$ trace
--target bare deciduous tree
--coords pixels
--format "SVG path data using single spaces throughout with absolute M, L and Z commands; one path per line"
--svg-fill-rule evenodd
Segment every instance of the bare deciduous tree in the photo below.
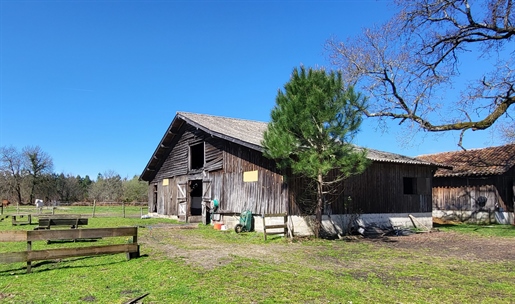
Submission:
M 23 148 L 22 152 L 24 164 L 24 167 L 27 171 L 28 175 L 28 179 L 30 186 L 30 190 L 29 199 L 31 203 L 33 203 L 37 185 L 41 183 L 45 174 L 49 174 L 52 173 L 53 167 L 53 162 L 51 157 L 38 146 L 30 146 Z
M 5 183 L 3 187 L 8 192 L 7 194 L 8 196 L 13 195 L 17 198 L 18 204 L 22 204 L 22 183 L 24 178 L 23 169 L 23 159 L 21 155 L 16 148 L 11 146 L 9 147 L 0 147 L 0 169 L 3 175 L 2 182 Z
M 420 0 L 414 1 L 396 0 L 396 4 L 400 10 L 396 16 L 382 26 L 365 30 L 362 35 L 343 42 L 332 39 L 326 43 L 333 63 L 343 71 L 344 81 L 355 85 L 358 90 L 369 94 L 369 109 L 362 109 L 367 117 L 380 117 L 383 123 L 387 118 L 398 119 L 400 124 L 406 123 L 410 130 L 423 130 L 437 132 L 456 130 L 461 132 L 458 145 L 463 148 L 462 141 L 466 130 L 482 130 L 496 126 L 507 131 L 506 135 L 512 134 L 515 126 L 513 117 L 515 98 L 514 36 L 515 32 L 515 16 L 512 0 L 459 1 L 445 0 Z M 464 67 L 477 67 L 473 73 L 463 73 Z

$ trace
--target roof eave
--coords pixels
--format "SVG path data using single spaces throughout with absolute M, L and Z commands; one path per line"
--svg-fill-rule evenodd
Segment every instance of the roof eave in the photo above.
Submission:
M 214 131 L 199 124 L 180 113 L 177 113 L 155 150 L 140 176 L 139 180 L 150 182 L 154 178 L 157 171 L 155 169 L 161 160 L 159 155 L 166 150 L 174 147 L 166 147 L 164 143 L 168 141 L 175 136 L 174 129 L 177 130 L 185 123 L 186 123 L 209 134 L 214 137 L 220 138 L 255 150 L 261 152 L 263 151 L 263 146 L 257 145 L 232 137 Z
M 178 130 L 182 125 L 185 119 L 180 118 L 179 115 L 176 115 L 170 124 L 162 138 L 148 162 L 141 174 L 139 180 L 150 182 L 155 176 L 156 172 L 156 167 L 162 159 L 158 156 L 168 149 L 172 148 L 165 145 L 166 142 L 171 141 L 176 134 L 173 130 Z

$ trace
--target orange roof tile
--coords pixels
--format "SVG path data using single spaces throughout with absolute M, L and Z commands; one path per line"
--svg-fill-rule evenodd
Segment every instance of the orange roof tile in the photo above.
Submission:
M 435 172 L 435 177 L 460 176 L 501 175 L 515 165 L 515 144 L 510 144 L 502 146 L 468 150 L 464 151 L 446 152 L 434 154 L 417 156 L 417 158 L 426 161 L 448 165 L 453 167 L 452 170 L 440 168 Z

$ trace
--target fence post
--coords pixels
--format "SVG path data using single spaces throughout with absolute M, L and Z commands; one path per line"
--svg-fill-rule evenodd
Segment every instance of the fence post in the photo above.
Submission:
M 122 204 L 123 218 L 127 217 L 126 216 L 125 209 L 125 202 L 122 202 Z
M 27 250 L 29 253 L 32 249 L 32 241 L 27 241 Z M 31 273 L 31 261 L 27 261 L 27 273 Z
M 93 212 L 92 216 L 94 219 L 95 215 L 96 201 L 95 199 L 94 201 L 93 208 Z

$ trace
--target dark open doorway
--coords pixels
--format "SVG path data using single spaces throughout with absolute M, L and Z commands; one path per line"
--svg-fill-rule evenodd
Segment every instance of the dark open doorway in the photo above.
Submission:
M 191 200 L 190 209 L 190 214 L 193 216 L 201 215 L 202 213 L 202 180 L 191 180 L 190 183 L 190 196 Z
M 157 205 L 158 191 L 157 184 L 154 184 L 153 187 L 153 197 L 151 209 L 151 212 L 156 213 L 157 211 Z

